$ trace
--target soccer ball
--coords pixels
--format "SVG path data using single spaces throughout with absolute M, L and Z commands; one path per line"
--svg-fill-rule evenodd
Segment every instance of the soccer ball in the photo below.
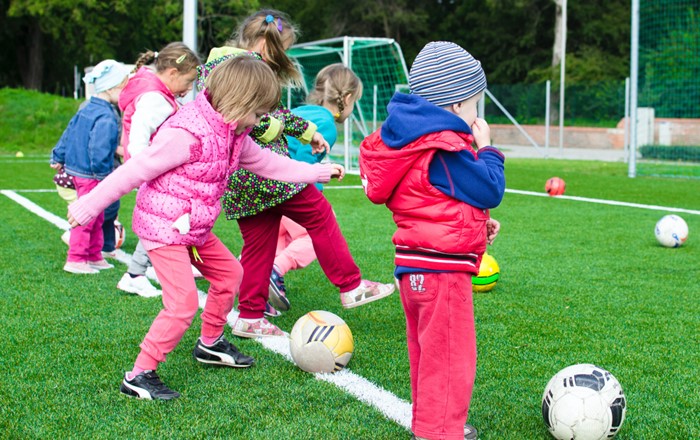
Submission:
M 669 247 L 680 247 L 686 240 L 688 236 L 688 227 L 685 221 L 678 215 L 666 215 L 657 222 L 655 228 L 655 235 L 657 240 L 662 246 Z
M 545 191 L 551 196 L 558 196 L 564 194 L 565 190 L 565 184 L 564 180 L 558 177 L 552 177 L 546 181 L 545 187 Z
M 542 400 L 542 413 L 544 421 L 552 436 L 558 440 L 600 440 L 614 437 L 624 422 L 626 407 L 626 399 L 620 384 L 611 373 L 600 367 L 590 364 L 577 364 L 565 368 L 554 375 L 545 388 Z
M 483 256 L 481 261 L 478 275 L 472 278 L 472 288 L 473 292 L 487 292 L 492 290 L 496 285 L 500 277 L 500 269 L 494 257 L 486 253 Z
M 326 311 L 311 311 L 298 319 L 290 334 L 290 349 L 292 357 L 297 366 L 303 370 L 312 373 L 329 373 L 339 371 L 347 365 L 353 355 L 354 345 L 352 334 L 347 324 L 341 318 L 334 314 Z
M 120 249 L 123 244 L 125 240 L 126 236 L 126 231 L 123 225 L 117 220 L 114 221 L 115 233 L 115 249 Z

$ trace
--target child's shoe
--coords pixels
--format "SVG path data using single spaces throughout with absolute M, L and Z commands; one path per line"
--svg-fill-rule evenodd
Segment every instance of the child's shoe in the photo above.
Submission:
M 478 432 L 476 428 L 471 425 L 467 423 L 464 427 L 464 439 L 467 440 L 477 440 L 478 438 Z
M 264 315 L 272 318 L 281 316 L 282 314 L 281 312 L 276 309 L 268 302 L 265 309 Z
M 118 283 L 117 288 L 126 292 L 136 294 L 145 297 L 154 297 L 159 296 L 162 294 L 161 290 L 155 288 L 149 281 L 146 276 L 140 275 L 132 278 L 130 274 L 127 272 L 122 277 Z
M 344 308 L 353 308 L 378 300 L 387 296 L 394 292 L 395 288 L 395 284 L 383 284 L 376 282 L 366 280 L 362 280 L 359 286 L 350 291 L 340 293 L 341 302 Z
M 119 249 L 115 249 L 112 251 L 102 251 L 102 255 L 104 259 L 105 258 L 115 259 L 119 261 L 122 261 L 126 259 L 126 254 L 123 250 Z
M 66 262 L 62 270 L 72 273 L 77 274 L 96 274 L 100 271 L 92 267 L 89 263 L 85 262 Z
M 465 424 L 464 429 L 464 440 L 477 440 L 478 438 L 478 431 L 473 426 L 469 424 Z M 413 440 L 425 440 L 421 437 L 418 437 L 414 435 L 413 434 L 412 439 Z
M 133 397 L 151 400 L 155 399 L 162 400 L 170 400 L 180 397 L 179 393 L 168 388 L 160 379 L 156 372 L 151 370 L 147 370 L 139 374 L 129 381 L 126 374 L 120 387 L 120 391 L 124 394 Z
M 198 339 L 192 355 L 197 361 L 208 364 L 236 367 L 250 367 L 254 362 L 254 358 L 245 355 L 240 352 L 237 347 L 224 338 L 223 335 L 218 338 L 216 342 L 210 346 L 203 344 L 200 338 Z
M 288 311 L 290 308 L 290 303 L 286 295 L 286 289 L 283 276 L 273 267 L 270 278 L 269 293 L 268 301 L 272 306 L 280 311 Z
M 100 270 L 104 270 L 114 268 L 113 264 L 108 263 L 103 257 L 103 259 L 95 261 L 88 261 L 89 266 L 93 268 L 94 269 Z
M 284 336 L 288 335 L 278 327 L 268 321 L 264 318 L 254 319 L 243 319 L 239 317 L 236 321 L 233 327 L 232 332 L 234 335 L 245 338 L 269 337 L 274 336 Z

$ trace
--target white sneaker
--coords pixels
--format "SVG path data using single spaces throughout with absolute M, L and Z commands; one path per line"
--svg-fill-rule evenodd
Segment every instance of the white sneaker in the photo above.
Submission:
M 142 275 L 132 278 L 129 273 L 125 273 L 117 284 L 117 288 L 126 292 L 145 297 L 154 297 L 159 296 L 163 293 L 151 284 L 147 278 L 148 277 Z
M 102 255 L 104 258 L 108 258 L 117 260 L 121 261 L 122 260 L 126 257 L 126 253 L 122 250 L 120 249 L 116 249 L 110 252 L 102 251 Z
M 353 308 L 381 299 L 390 295 L 395 291 L 395 283 L 383 284 L 367 280 L 362 280 L 359 286 L 350 291 L 340 293 L 341 302 L 344 308 Z
M 103 257 L 103 259 L 95 261 L 88 261 L 88 264 L 94 269 L 100 270 L 104 270 L 114 268 L 113 264 L 108 263 Z
M 99 273 L 99 270 L 94 268 L 86 262 L 66 262 L 63 268 L 64 271 L 76 274 L 95 274 Z

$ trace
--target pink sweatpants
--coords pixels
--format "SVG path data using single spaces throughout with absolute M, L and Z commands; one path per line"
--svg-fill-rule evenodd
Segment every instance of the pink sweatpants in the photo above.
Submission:
M 292 270 L 302 269 L 317 259 L 314 249 L 312 240 L 307 230 L 287 217 L 282 217 L 280 225 L 275 259 L 274 264 L 279 269 L 279 273 L 283 275 Z
M 342 293 L 356 288 L 361 283 L 361 274 L 351 255 L 346 241 L 342 234 L 330 204 L 320 191 L 313 185 L 308 185 L 305 189 L 288 200 L 253 216 L 237 219 L 244 243 L 241 255 L 241 263 L 245 272 L 241 285 L 238 306 L 241 318 L 248 319 L 262 318 L 269 293 L 269 283 L 276 250 L 278 233 L 282 216 L 286 216 L 307 230 L 313 242 L 313 246 L 320 265 L 326 276 Z
M 412 430 L 415 435 L 433 440 L 462 440 L 475 378 L 477 354 L 471 282 L 471 274 L 456 272 L 446 273 L 408 273 L 401 276 L 400 293 L 406 317 L 406 327 L 413 407 Z
M 84 225 L 77 226 L 71 229 L 69 247 L 67 257 L 67 262 L 77 262 L 98 261 L 103 259 L 101 252 L 104 242 L 104 238 L 102 230 L 102 225 L 104 221 L 104 212 L 102 212 L 90 222 Z M 99 182 L 100 180 L 74 177 L 74 181 L 78 198 L 90 192 Z
M 201 315 L 202 322 L 201 335 L 208 338 L 216 338 L 223 333 L 227 316 L 232 309 L 235 295 L 239 288 L 243 272 L 240 264 L 220 240 L 211 232 L 207 241 L 196 249 L 202 261 L 195 260 L 191 247 L 180 245 L 173 245 L 161 247 L 148 251 L 148 255 L 152 263 L 161 284 L 163 308 L 153 322 L 141 345 L 141 351 L 136 360 L 135 366 L 143 370 L 155 370 L 160 362 L 165 361 L 166 357 L 177 345 L 190 325 L 199 307 L 197 289 L 191 268 L 193 264 L 210 283 L 205 307 Z

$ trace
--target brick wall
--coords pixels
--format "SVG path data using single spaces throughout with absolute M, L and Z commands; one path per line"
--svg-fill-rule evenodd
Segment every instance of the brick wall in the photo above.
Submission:
M 568 127 L 564 127 L 563 147 L 575 148 L 624 149 L 624 120 L 620 120 L 616 128 Z M 664 129 L 670 129 L 671 145 L 700 145 L 700 119 L 685 119 L 655 118 L 654 143 L 659 143 L 659 131 L 660 124 L 670 124 Z M 490 124 L 492 138 L 494 145 L 531 145 L 528 140 L 514 125 L 496 124 Z M 545 146 L 545 126 L 522 125 L 521 126 L 539 146 Z M 559 146 L 559 126 L 550 126 L 549 146 Z

